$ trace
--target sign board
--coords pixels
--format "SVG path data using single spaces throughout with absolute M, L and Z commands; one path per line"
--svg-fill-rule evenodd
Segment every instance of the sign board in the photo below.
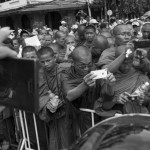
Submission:
M 111 16 L 112 14 L 112 10 L 108 10 L 107 13 L 108 16 Z

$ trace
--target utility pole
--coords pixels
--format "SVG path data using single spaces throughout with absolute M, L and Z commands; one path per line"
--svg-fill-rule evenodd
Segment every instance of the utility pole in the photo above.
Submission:
M 105 18 L 107 21 L 107 0 L 104 0 L 104 10 Z
M 91 20 L 91 12 L 90 5 L 91 1 L 89 0 L 87 0 L 88 12 L 88 13 Z

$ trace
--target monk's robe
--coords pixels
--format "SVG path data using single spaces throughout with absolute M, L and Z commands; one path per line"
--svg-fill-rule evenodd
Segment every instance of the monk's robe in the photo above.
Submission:
M 100 82 L 101 81 L 97 80 L 96 85 L 95 87 L 90 87 L 78 98 L 71 102 L 74 112 L 77 116 L 78 125 L 79 125 L 81 133 L 85 132 L 85 131 L 91 127 L 91 117 L 89 113 L 86 113 L 80 112 L 79 108 L 82 108 L 93 109 L 94 103 L 99 97 L 100 95 L 100 90 L 101 90 L 100 86 Z M 75 70 L 74 66 L 72 66 L 67 70 L 63 76 L 63 87 L 65 91 L 64 92 L 66 96 L 68 92 L 69 91 L 73 89 L 83 82 L 83 79 L 84 75 L 79 73 L 79 71 L 75 71 Z
M 97 63 L 102 53 L 102 50 L 97 48 L 92 47 L 94 48 L 91 49 L 92 57 L 92 61 L 93 63 Z
M 109 48 L 103 51 L 97 63 L 97 66 L 100 68 L 105 65 L 107 65 L 113 61 L 114 61 L 116 57 L 115 56 L 116 47 L 112 47 L 110 48 Z
M 110 85 L 112 90 L 111 92 L 106 90 L 107 91 L 105 91 L 107 95 L 112 96 L 112 100 L 104 99 L 103 106 L 102 106 L 105 110 L 109 110 L 113 109 L 114 106 L 118 104 L 117 100 L 118 100 L 121 93 L 127 92 L 131 94 L 140 86 L 146 82 L 150 82 L 149 81 L 148 77 L 141 72 L 133 68 L 131 68 L 131 69 L 127 74 L 123 74 L 120 72 L 119 71 L 114 74 L 116 79 L 116 82 L 111 85 Z M 136 101 L 131 101 L 124 104 L 123 108 L 119 108 L 120 110 L 122 109 L 122 112 L 125 113 L 147 113 L 146 107 L 144 106 L 140 106 L 138 102 L 135 100 Z M 111 93 L 111 95 L 108 94 Z
M 94 47 L 93 43 L 90 43 L 90 44 L 85 41 L 86 42 L 82 45 L 86 47 L 91 51 L 92 47 Z
M 48 129 L 49 147 L 50 150 L 55 150 L 66 149 L 76 140 L 76 136 L 74 133 L 74 123 L 67 110 L 68 110 L 67 106 L 63 97 L 61 77 L 61 69 L 57 67 L 59 66 L 56 63 L 55 65 L 51 71 L 49 72 L 48 72 L 44 70 L 41 71 L 40 82 L 40 92 L 39 90 L 40 98 L 40 102 L 39 117 L 46 122 L 47 122 Z M 59 104 L 55 113 L 51 113 L 47 108 L 47 103 L 50 101 L 49 96 L 47 92 L 49 90 L 56 95 L 58 95 L 60 100 Z

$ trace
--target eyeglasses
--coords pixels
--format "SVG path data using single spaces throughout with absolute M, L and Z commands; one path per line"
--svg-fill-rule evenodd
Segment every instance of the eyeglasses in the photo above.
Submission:
M 93 63 L 91 62 L 88 64 L 75 64 L 76 66 L 82 69 L 85 69 L 86 67 L 89 68 L 93 66 Z
M 122 35 L 123 36 L 128 35 L 126 36 L 131 36 L 131 33 L 129 32 L 124 32 L 116 35 Z

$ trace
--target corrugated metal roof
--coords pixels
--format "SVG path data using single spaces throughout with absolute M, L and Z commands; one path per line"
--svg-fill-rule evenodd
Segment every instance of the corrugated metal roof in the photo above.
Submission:
M 48 3 L 42 4 L 44 3 L 33 5 L 32 4 L 25 7 L 16 9 L 3 12 L 0 13 L 0 16 L 9 15 L 11 14 L 26 13 L 41 11 L 47 11 L 60 10 L 64 9 L 63 10 L 67 9 L 68 10 L 72 9 L 81 8 L 85 6 L 86 6 L 86 2 L 84 0 L 83 2 L 79 0 L 61 0 L 57 1 L 58 0 Z
M 56 10 L 65 9 L 80 8 L 84 6 L 85 6 L 86 3 L 84 2 L 80 2 L 76 0 L 72 0 L 68 1 L 56 1 L 49 3 L 51 4 L 39 5 L 31 7 L 28 7 L 20 10 L 19 12 L 28 12 L 41 11 L 46 10 L 44 11 L 49 10 Z

